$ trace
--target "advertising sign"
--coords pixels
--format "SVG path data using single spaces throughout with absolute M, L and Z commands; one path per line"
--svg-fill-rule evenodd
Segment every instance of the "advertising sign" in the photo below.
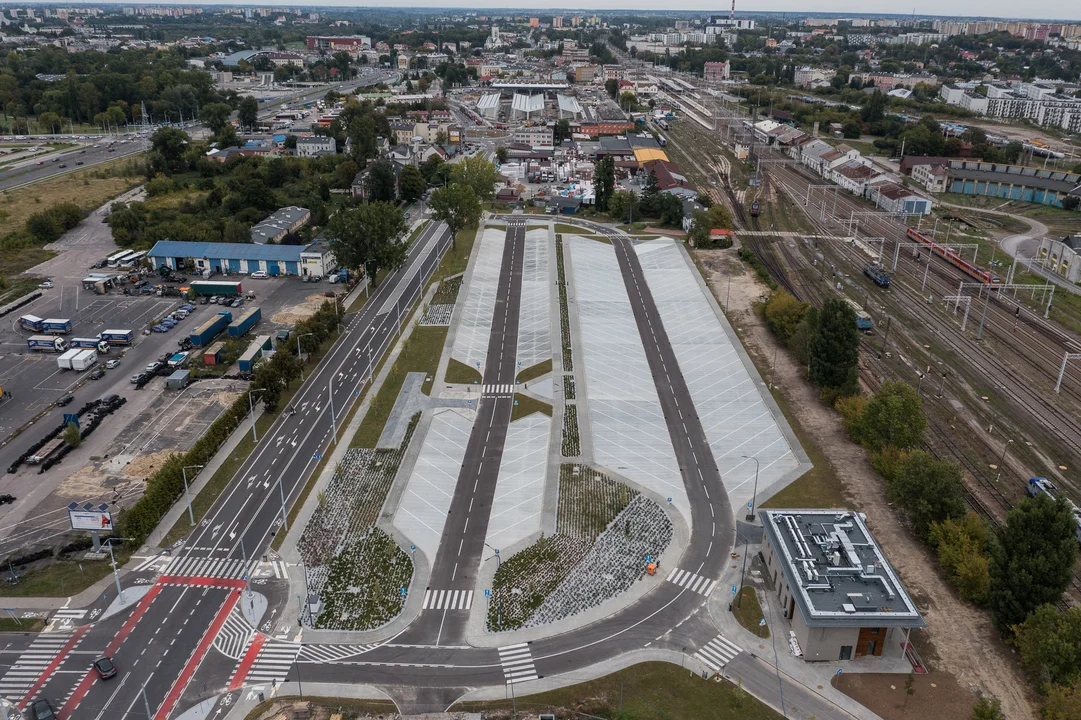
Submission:
M 113 531 L 113 524 L 110 511 L 95 510 L 69 510 L 69 517 L 71 528 L 75 530 L 104 531 Z

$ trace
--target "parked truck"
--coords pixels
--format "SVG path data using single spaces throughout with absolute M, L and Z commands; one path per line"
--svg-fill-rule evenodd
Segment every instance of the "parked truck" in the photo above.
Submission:
M 197 280 L 190 283 L 190 289 L 193 294 L 197 296 L 229 296 L 236 297 L 242 295 L 242 285 L 240 281 L 211 280 Z
M 75 348 L 88 349 L 92 349 L 102 354 L 108 354 L 110 347 L 108 341 L 101 339 L 100 336 L 93 338 L 73 338 L 70 343 L 70 347 Z
M 23 329 L 35 332 L 42 332 L 44 320 L 36 316 L 27 314 L 20 317 L 18 321 L 19 326 Z
M 67 334 L 71 332 L 72 328 L 72 324 L 70 319 L 53 318 L 49 319 L 45 319 L 42 324 L 42 332 L 49 334 Z
M 238 338 L 242 336 L 261 319 L 261 311 L 259 307 L 252 307 L 241 314 L 239 318 L 228 326 L 228 333 L 231 337 Z
M 128 329 L 112 329 L 103 331 L 99 337 L 103 340 L 114 346 L 129 346 L 133 344 L 134 335 L 132 330 Z
M 190 338 L 191 344 L 196 347 L 204 347 L 209 344 L 228 327 L 233 318 L 231 312 L 226 311 L 222 311 L 217 314 L 191 333 Z
M 239 371 L 247 373 L 253 372 L 255 366 L 265 353 L 271 352 L 273 348 L 271 336 L 266 335 L 256 337 L 239 359 Z
M 30 336 L 27 341 L 29 350 L 34 351 L 64 353 L 68 349 L 66 341 L 62 338 L 53 336 L 43 335 Z
M 72 360 L 82 352 L 82 349 L 74 348 L 66 351 L 58 357 L 57 362 L 58 368 L 61 370 L 69 370 L 73 369 Z
M 97 364 L 97 355 L 95 350 L 87 349 L 83 349 L 71 360 L 71 369 L 80 372 L 87 370 Z

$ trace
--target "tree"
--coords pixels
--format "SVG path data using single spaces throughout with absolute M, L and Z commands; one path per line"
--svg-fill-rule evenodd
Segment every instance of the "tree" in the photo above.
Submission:
M 619 80 L 613 78 L 605 81 L 604 86 L 607 93 L 613 100 L 617 98 L 619 90 Z
M 1074 679 L 1069 686 L 1052 685 L 1047 688 L 1047 696 L 1043 706 L 1042 720 L 1077 720 L 1081 715 L 1081 676 Z
M 451 178 L 453 182 L 470 186 L 476 197 L 482 202 L 493 198 L 495 194 L 495 186 L 501 182 L 502 177 L 494 165 L 479 154 L 472 157 L 468 157 L 453 165 Z
M 239 146 L 240 142 L 238 135 L 234 126 L 230 124 L 226 124 L 222 128 L 215 136 L 214 139 L 219 149 L 231 147 Z
M 891 500 L 899 505 L 912 522 L 916 533 L 923 539 L 928 538 L 933 523 L 964 517 L 967 508 L 964 497 L 961 469 L 957 466 L 937 459 L 922 451 L 913 451 L 904 455 L 896 471 L 886 478 Z
M 1062 200 L 1062 205 L 1064 209 L 1072 211 L 1078 209 L 1081 204 L 1081 197 L 1074 195 L 1067 195 Z
M 1081 607 L 1073 606 L 1063 612 L 1053 605 L 1045 604 L 1035 609 L 1022 624 L 1016 627 L 1017 635 L 1013 642 L 1020 652 L 1022 665 L 1037 687 L 1043 688 L 1050 684 L 1066 685 L 1081 676 Z
M 859 335 L 854 311 L 842 300 L 831 299 L 826 301 L 820 311 L 817 331 L 810 345 L 810 379 L 816 385 L 837 395 L 853 395 L 858 389 Z
M 252 96 L 246 96 L 241 99 L 238 108 L 238 123 L 242 126 L 250 129 L 257 123 L 259 106 L 256 98 Z
M 661 220 L 661 224 L 666 226 L 679 228 L 682 223 L 683 217 L 683 203 L 678 197 L 670 193 L 660 193 L 653 198 L 651 205 L 651 210 L 652 214 Z
M 858 423 L 858 440 L 871 450 L 880 450 L 888 445 L 901 450 L 914 448 L 923 442 L 926 425 L 926 419 L 922 411 L 919 397 L 911 386 L 901 381 L 886 381 L 865 406 Z
M 563 118 L 556 121 L 553 130 L 553 141 L 556 146 L 560 145 L 564 140 L 571 137 L 570 120 Z
M 595 197 L 596 207 L 599 212 L 607 212 L 609 203 L 614 192 L 614 162 L 611 156 L 605 156 L 598 161 L 595 167 Z
M 428 204 L 432 211 L 433 217 L 438 221 L 446 222 L 452 233 L 452 247 L 456 248 L 456 237 L 459 231 L 465 227 L 478 222 L 481 212 L 481 203 L 470 185 L 462 183 L 454 182 L 445 187 L 434 190 Z
M 881 120 L 884 118 L 887 105 L 886 95 L 877 89 L 871 94 L 867 104 L 862 108 L 861 113 L 863 120 L 868 123 L 873 123 Z
M 508 152 L 506 147 L 502 145 L 498 145 L 495 151 L 497 160 L 501 165 L 507 162 Z
M 399 179 L 402 198 L 409 203 L 413 202 L 423 194 L 427 186 L 427 184 L 420 170 L 415 165 L 408 165 L 401 172 Z
M 232 112 L 232 107 L 226 103 L 210 103 L 203 106 L 200 111 L 200 119 L 204 122 L 212 129 L 215 134 L 219 134 L 224 127 L 230 124 L 229 122 Z
M 39 127 L 43 128 L 48 132 L 54 134 L 62 127 L 62 120 L 58 114 L 54 112 L 44 112 L 39 114 L 38 119 L 38 123 Z
M 950 582 L 959 592 L 963 598 L 981 605 L 986 603 L 990 584 L 989 557 L 988 553 L 992 539 L 991 530 L 978 514 L 970 512 L 959 520 L 951 518 L 931 525 L 928 541 L 936 550 L 940 564 L 946 572 Z
M 349 189 L 359 170 L 357 165 L 352 159 L 346 159 L 338 164 L 331 177 L 331 182 L 335 188 L 342 189 Z
M 81 443 L 82 439 L 81 432 L 77 423 L 71 422 L 65 428 L 63 437 L 66 444 L 72 448 L 77 448 Z
M 997 540 L 991 558 L 991 588 L 989 594 L 989 603 L 995 625 L 1004 632 L 1023 622 L 1031 612 L 1041 605 L 1057 602 L 1070 582 L 1072 569 L 1077 553 L 1076 528 L 1077 522 L 1069 506 L 1060 498 L 1054 501 L 1043 495 L 1023 499 L 1007 514 L 1007 523 L 997 529 Z
M 401 266 L 407 255 L 407 244 L 399 241 L 407 229 L 403 213 L 391 203 L 378 201 L 350 208 L 342 208 L 330 218 L 326 232 L 330 247 L 338 262 L 353 270 L 363 269 L 374 285 L 378 271 L 383 268 L 396 268 Z
M 806 303 L 800 301 L 785 290 L 781 289 L 774 292 L 766 303 L 764 309 L 765 320 L 768 328 L 781 342 L 786 344 L 795 332 L 802 321 L 810 306 Z
M 375 202 L 393 202 L 397 196 L 397 182 L 393 168 L 387 160 L 381 160 L 374 163 L 370 166 L 366 182 L 369 200 Z
M 632 222 L 637 215 L 639 208 L 639 197 L 634 191 L 615 191 L 608 203 L 608 211 L 611 217 L 619 222 Z
M 155 156 L 151 162 L 160 161 L 162 165 L 161 169 L 169 173 L 179 172 L 186 169 L 187 164 L 184 157 L 190 142 L 190 138 L 186 132 L 177 128 L 167 127 L 161 127 L 151 137 L 152 154 Z
M 998 699 L 990 697 L 980 697 L 977 701 L 973 709 L 972 720 L 1005 720 L 1005 716 L 1002 711 L 1000 702 Z

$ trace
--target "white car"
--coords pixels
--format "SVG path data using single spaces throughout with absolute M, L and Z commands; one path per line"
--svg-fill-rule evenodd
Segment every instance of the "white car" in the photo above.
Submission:
M 250 274 L 250 278 L 255 279 L 264 279 L 268 278 L 268 272 L 260 270 L 254 272 Z
M 112 359 L 107 361 L 105 365 L 106 369 L 112 369 L 118 367 L 120 364 L 120 359 Z
M 38 289 L 50 289 L 54 287 L 54 283 L 47 280 L 39 284 Z

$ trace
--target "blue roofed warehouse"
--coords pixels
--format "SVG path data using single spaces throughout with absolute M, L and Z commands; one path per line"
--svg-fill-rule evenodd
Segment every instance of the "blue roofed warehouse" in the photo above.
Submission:
M 313 252 L 322 253 L 322 267 L 336 267 L 336 261 L 325 243 L 314 243 L 308 246 L 296 246 L 271 244 L 215 243 L 191 242 L 166 240 L 157 242 L 146 255 L 156 271 L 162 268 L 184 271 L 190 259 L 197 272 L 208 271 L 226 274 L 250 274 L 260 270 L 271 276 L 308 274 L 302 261 L 302 254 L 309 255 Z

